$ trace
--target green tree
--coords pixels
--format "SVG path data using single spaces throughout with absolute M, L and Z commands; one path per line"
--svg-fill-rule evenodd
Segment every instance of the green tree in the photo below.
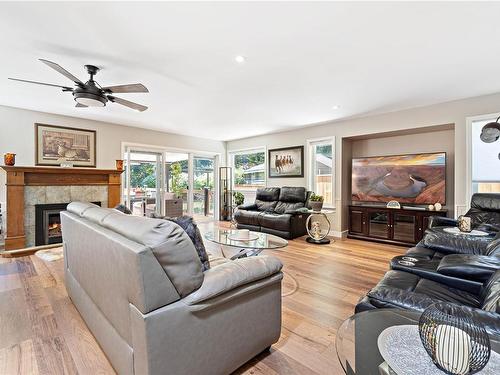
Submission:
M 179 198 L 182 197 L 183 189 L 181 178 L 182 172 L 182 168 L 180 162 L 175 162 L 177 163 L 173 163 L 170 167 L 172 185 L 171 188 L 172 192 Z
M 154 164 L 148 163 L 141 163 L 132 165 L 131 164 L 130 184 L 132 188 L 141 187 L 156 188 L 156 169 Z

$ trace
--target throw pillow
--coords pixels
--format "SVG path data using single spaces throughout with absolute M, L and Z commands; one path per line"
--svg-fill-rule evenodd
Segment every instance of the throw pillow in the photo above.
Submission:
M 129 214 L 128 215 L 132 214 L 132 211 L 124 205 L 122 204 L 118 204 L 118 205 L 114 207 L 114 209 L 119 211 L 125 214 Z
M 203 240 L 201 234 L 197 225 L 191 216 L 170 217 L 162 216 L 155 213 L 151 213 L 150 217 L 163 219 L 171 221 L 179 225 L 187 234 L 191 240 L 195 247 L 202 265 L 202 270 L 205 271 L 210 269 L 209 257 L 204 246 Z

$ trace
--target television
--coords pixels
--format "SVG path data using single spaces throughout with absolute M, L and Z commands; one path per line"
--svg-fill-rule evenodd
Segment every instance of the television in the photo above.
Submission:
M 351 192 L 353 201 L 368 202 L 386 202 L 395 200 L 401 203 L 419 205 L 440 203 L 444 205 L 446 201 L 446 152 L 428 153 L 358 158 L 352 158 L 352 188 Z

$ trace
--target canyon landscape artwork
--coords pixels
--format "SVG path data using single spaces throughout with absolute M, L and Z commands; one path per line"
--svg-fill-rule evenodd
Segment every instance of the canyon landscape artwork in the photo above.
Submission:
M 446 196 L 445 192 L 446 186 L 446 153 L 428 153 L 419 154 L 356 158 L 352 162 L 352 200 L 368 202 L 386 202 L 395 200 L 401 203 L 416 204 L 431 204 L 438 203 L 445 204 Z

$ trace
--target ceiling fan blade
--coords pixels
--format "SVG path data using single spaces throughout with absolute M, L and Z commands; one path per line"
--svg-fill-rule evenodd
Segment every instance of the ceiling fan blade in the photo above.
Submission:
M 112 102 L 120 104 L 139 111 L 141 112 L 146 110 L 148 107 L 126 100 L 112 96 L 108 95 L 108 99 Z
M 89 107 L 80 103 L 77 103 L 75 106 L 75 107 L 80 108 L 86 108 Z
M 65 76 L 74 82 L 83 85 L 83 82 L 73 75 L 56 63 L 46 60 L 42 59 L 38 59 L 42 62 L 47 65 L 61 74 Z
M 65 91 L 72 91 L 74 90 L 70 87 L 57 85 L 56 84 L 52 84 L 40 82 L 27 80 L 21 79 L 11 78 L 7 78 L 10 80 L 28 83 L 30 83 L 48 86 L 56 87 L 61 88 Z
M 129 84 L 113 86 L 103 87 L 102 89 L 111 93 L 146 93 L 150 92 L 148 90 L 143 84 L 138 83 L 136 84 Z

